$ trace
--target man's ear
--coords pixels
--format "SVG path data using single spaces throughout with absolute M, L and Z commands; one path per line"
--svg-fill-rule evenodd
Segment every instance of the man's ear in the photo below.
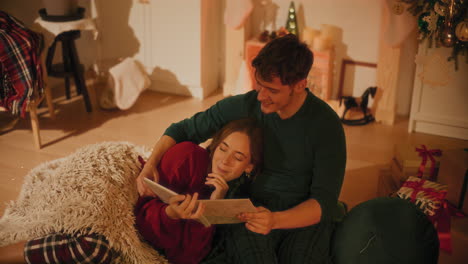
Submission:
M 307 79 L 307 78 L 300 81 L 297 84 L 296 82 L 295 89 L 296 92 L 300 92 L 306 88 L 307 84 Z

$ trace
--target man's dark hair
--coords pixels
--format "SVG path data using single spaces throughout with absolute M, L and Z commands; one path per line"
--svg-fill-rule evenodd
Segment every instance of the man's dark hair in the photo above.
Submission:
M 313 63 L 313 54 L 305 43 L 300 42 L 298 38 L 293 34 L 289 34 L 282 37 L 275 39 L 270 42 L 263 48 L 252 62 L 252 66 L 256 69 L 256 75 L 265 81 L 271 81 L 273 77 L 279 77 L 283 85 L 293 85 L 307 77 Z

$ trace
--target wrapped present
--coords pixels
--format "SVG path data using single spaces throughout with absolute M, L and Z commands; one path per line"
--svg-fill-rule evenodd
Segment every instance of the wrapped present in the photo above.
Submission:
M 417 147 L 410 145 L 396 144 L 394 148 L 394 156 L 391 167 L 392 171 L 392 175 L 394 178 L 395 182 L 403 183 L 407 180 L 409 176 L 417 176 L 425 179 L 434 180 L 436 179 L 442 153 L 441 149 L 432 149 L 424 145 Z
M 458 210 L 449 203 L 446 200 L 448 186 L 417 177 L 410 176 L 408 179 L 397 192 L 398 197 L 409 200 L 417 205 L 428 216 L 429 220 L 433 223 L 437 230 L 441 249 L 449 253 L 453 252 L 452 251 L 451 224 L 451 217 L 464 217 L 463 213 Z
M 447 193 L 447 185 L 444 185 L 434 182 L 416 177 L 410 176 L 407 181 L 405 181 L 401 187 L 397 192 L 397 196 L 401 198 L 409 200 L 416 204 L 423 212 L 429 216 L 434 216 L 438 210 L 442 207 L 444 201 Z
M 458 209 L 462 210 L 464 213 L 468 213 L 468 197 L 467 193 L 468 177 L 468 151 L 461 149 L 454 149 L 445 151 L 440 163 L 440 168 L 438 176 L 438 182 L 448 185 L 448 191 L 446 199 Z

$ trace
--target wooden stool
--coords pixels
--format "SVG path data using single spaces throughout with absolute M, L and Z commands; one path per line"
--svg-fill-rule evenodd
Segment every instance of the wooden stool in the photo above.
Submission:
M 84 77 L 84 66 L 80 63 L 75 44 L 75 39 L 80 37 L 80 30 L 73 30 L 62 33 L 55 37 L 54 41 L 48 50 L 46 61 L 46 66 L 49 76 L 51 76 L 65 79 L 66 98 L 70 100 L 70 83 L 69 78 L 73 77 L 76 87 L 77 93 L 81 95 L 82 93 L 87 113 L 92 111 L 92 107 L 89 96 Z M 62 48 L 62 63 L 52 64 L 53 62 L 54 55 L 57 42 L 61 42 Z

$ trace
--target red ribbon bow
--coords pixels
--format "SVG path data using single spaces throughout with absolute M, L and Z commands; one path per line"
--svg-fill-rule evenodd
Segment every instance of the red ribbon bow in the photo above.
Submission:
M 421 149 L 416 147 L 416 151 L 418 152 L 420 157 L 422 157 L 422 161 L 419 168 L 418 172 L 417 177 L 422 178 L 428 158 L 431 160 L 430 176 L 429 179 L 434 180 L 435 180 L 435 166 L 436 162 L 434 156 L 441 156 L 443 152 L 439 149 L 430 149 L 432 150 L 427 149 L 425 145 L 421 145 Z
M 445 197 L 448 191 L 444 190 L 437 190 L 433 188 L 427 188 L 423 187 L 424 184 L 426 180 L 422 179 L 419 181 L 407 181 L 403 183 L 402 187 L 407 187 L 415 190 L 411 193 L 411 202 L 415 202 L 417 194 L 422 191 L 428 195 L 434 198 L 442 201 Z

